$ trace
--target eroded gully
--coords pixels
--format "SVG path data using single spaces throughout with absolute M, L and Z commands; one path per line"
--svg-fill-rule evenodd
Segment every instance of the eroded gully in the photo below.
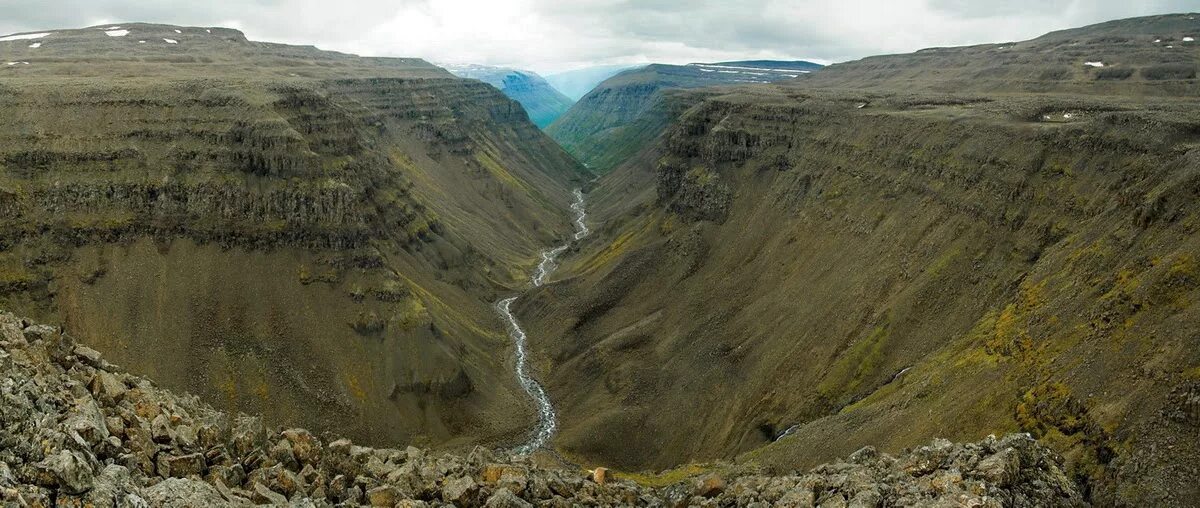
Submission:
M 527 336 L 510 307 L 521 295 L 500 299 L 495 305 L 498 311 L 508 324 L 509 334 L 515 345 L 516 363 L 515 369 L 517 378 L 521 386 L 535 403 L 538 410 L 538 422 L 531 435 L 530 439 L 514 449 L 518 453 L 527 454 L 545 446 L 557 428 L 556 414 L 553 405 L 541 384 L 530 375 L 528 365 Z M 557 258 L 570 246 L 569 242 L 541 252 L 542 259 L 532 276 L 533 287 L 538 287 L 544 284 L 549 275 L 557 268 Z M 571 206 L 576 216 L 574 221 L 576 228 L 573 241 L 586 237 L 590 232 L 586 224 L 586 215 L 583 192 L 577 188 L 574 192 L 576 200 Z

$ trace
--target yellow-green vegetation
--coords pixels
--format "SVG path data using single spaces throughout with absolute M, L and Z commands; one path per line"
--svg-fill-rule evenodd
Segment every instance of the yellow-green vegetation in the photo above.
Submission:
M 843 401 L 848 396 L 853 396 L 862 386 L 863 381 L 876 372 L 884 356 L 889 332 L 886 319 L 883 323 L 872 328 L 867 336 L 855 342 L 833 362 L 817 388 L 819 393 L 832 400 Z
M 702 166 L 695 166 L 686 173 L 686 178 L 694 181 L 696 185 L 701 186 L 711 183 L 716 177 L 715 173 L 708 169 Z
M 647 487 L 663 487 L 675 484 L 690 478 L 696 477 L 712 471 L 714 467 L 710 464 L 703 464 L 689 463 L 679 467 L 656 473 L 648 472 L 629 472 L 615 471 L 615 477 L 622 479 L 630 480 Z
M 411 297 L 400 302 L 394 316 L 399 329 L 404 330 L 411 329 L 429 322 L 430 316 L 427 309 L 419 298 Z
M 1060 382 L 1046 382 L 1035 386 L 1024 393 L 1014 411 L 1016 422 L 1021 429 L 1032 434 L 1052 448 L 1070 456 L 1073 469 L 1096 479 L 1104 473 L 1104 465 L 1113 457 L 1109 433 L 1091 417 L 1086 407 L 1074 396 L 1066 385 Z
M 473 154 L 476 161 L 494 177 L 499 181 L 516 191 L 527 191 L 528 187 L 516 178 L 495 159 L 492 155 L 485 151 L 478 151 Z
M 601 249 L 595 252 L 591 256 L 580 262 L 578 268 L 572 267 L 573 271 L 584 273 L 608 267 L 654 233 L 654 225 L 660 222 L 654 218 L 644 218 L 638 225 L 623 232 Z
M 994 319 L 991 336 L 986 340 L 984 347 L 988 352 L 1025 361 L 1031 359 L 1031 353 L 1037 346 L 1029 333 L 1028 318 L 1044 304 L 1044 292 L 1047 281 L 1042 281 L 1034 284 L 1023 284 L 1019 292 L 1016 302 L 1006 305 Z M 984 320 L 990 320 L 990 316 L 985 316 Z

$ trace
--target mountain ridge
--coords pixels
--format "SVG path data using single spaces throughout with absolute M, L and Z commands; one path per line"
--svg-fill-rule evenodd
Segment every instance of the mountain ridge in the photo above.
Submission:
M 502 91 L 507 96 L 521 103 L 529 114 L 531 121 L 540 128 L 545 128 L 565 112 L 574 101 L 556 89 L 541 76 L 531 71 L 469 64 L 467 65 L 442 65 L 457 76 L 482 80 Z
M 607 172 L 657 136 L 665 127 L 670 107 L 665 92 L 671 90 L 764 83 L 795 78 L 821 67 L 810 62 L 797 61 L 782 70 L 770 66 L 779 64 L 772 60 L 759 67 L 752 61 L 726 63 L 741 63 L 745 68 L 719 64 L 695 64 L 681 65 L 653 64 L 621 72 L 599 84 L 545 131 L 588 167 L 600 173 Z

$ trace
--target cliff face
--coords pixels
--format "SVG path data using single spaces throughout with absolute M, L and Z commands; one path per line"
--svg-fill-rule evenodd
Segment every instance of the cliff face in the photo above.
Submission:
M 721 86 L 731 86 L 793 79 L 820 68 L 820 65 L 804 62 L 747 61 L 709 64 L 672 65 L 654 64 L 623 72 L 602 82 L 575 104 L 546 131 L 568 151 L 595 171 L 607 172 L 638 152 L 657 138 L 677 112 L 669 95 L 669 90 Z
M 122 37 L 94 29 L 55 32 L 40 39 L 0 43 L 0 58 L 30 62 L 5 69 L 0 96 L 0 306 L 63 324 L 79 338 L 130 368 L 222 406 L 321 429 L 334 428 L 366 442 L 492 442 L 521 434 L 532 417 L 505 361 L 508 342 L 489 304 L 498 293 L 522 282 L 539 249 L 570 231 L 566 213 L 577 165 L 533 125 L 519 105 L 485 84 L 460 79 L 419 60 L 368 59 L 305 48 L 251 42 L 232 30 L 133 24 Z
M 543 78 L 535 73 L 528 71 L 476 65 L 456 66 L 445 66 L 457 76 L 484 81 L 498 89 L 508 97 L 520 103 L 525 109 L 531 121 L 540 128 L 545 128 L 570 108 L 573 101 L 557 90 Z
M 1177 504 L 1193 495 L 1197 426 L 1190 407 L 1200 361 L 1195 301 L 1200 289 L 1194 266 L 1200 210 L 1195 204 L 1200 106 L 1191 96 L 1147 98 L 1148 93 L 958 95 L 902 92 L 880 85 L 870 91 L 817 88 L 814 84 L 839 79 L 835 65 L 808 80 L 732 90 L 674 94 L 683 109 L 657 142 L 602 179 L 596 192 L 606 223 L 559 272 L 561 280 L 533 293 L 518 310 L 530 331 L 550 396 L 560 405 L 562 452 L 582 460 L 654 468 L 711 457 L 733 457 L 783 470 L 809 466 L 870 442 L 890 450 L 916 445 L 937 434 L 972 440 L 997 432 L 1026 431 L 1059 451 L 1101 504 L 1152 501 Z M 635 203 L 619 203 L 609 195 L 634 181 L 654 183 Z

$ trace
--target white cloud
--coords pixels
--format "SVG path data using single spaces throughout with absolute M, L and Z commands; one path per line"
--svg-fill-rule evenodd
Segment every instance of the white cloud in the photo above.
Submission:
M 366 55 L 422 57 L 433 61 L 466 62 L 527 68 L 544 72 L 604 63 L 686 62 L 752 58 L 804 58 L 823 62 L 840 61 L 875 54 L 913 51 L 922 47 L 1022 40 L 1050 31 L 1117 18 L 1195 9 L 1195 0 L 1018 0 L 983 2 L 972 0 L 747 0 L 356 0 L 211 0 L 207 2 L 123 0 L 59 0 L 48 5 L 0 0 L 5 16 L 0 21 L 0 33 L 143 21 L 202 26 L 225 26 L 243 30 L 253 39 L 302 44 Z

